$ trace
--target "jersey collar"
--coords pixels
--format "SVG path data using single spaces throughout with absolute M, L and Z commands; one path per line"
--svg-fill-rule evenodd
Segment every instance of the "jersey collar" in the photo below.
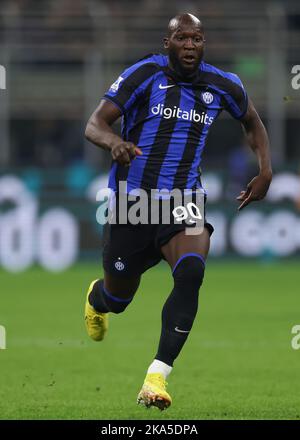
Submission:
M 204 83 L 202 79 L 201 78 L 201 73 L 203 62 L 201 61 L 199 68 L 193 77 L 188 79 L 179 73 L 175 71 L 168 66 L 162 67 L 162 69 L 167 77 L 169 78 L 177 84 L 186 85 L 199 88 L 206 88 L 208 83 Z

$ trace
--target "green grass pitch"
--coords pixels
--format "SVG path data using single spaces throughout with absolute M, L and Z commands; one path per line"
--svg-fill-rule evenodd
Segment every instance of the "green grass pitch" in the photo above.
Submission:
M 200 293 L 200 306 L 192 332 L 168 379 L 168 389 L 173 399 L 173 405 L 163 413 L 154 407 L 148 410 L 136 404 L 136 398 L 143 381 L 147 367 L 155 354 L 159 337 L 161 308 L 171 288 L 171 278 L 167 266 L 162 264 L 146 273 L 135 299 L 124 314 L 111 316 L 109 331 L 105 340 L 99 343 L 89 340 L 85 332 L 83 313 L 86 289 L 90 281 L 99 276 L 99 265 L 78 265 L 62 274 L 49 274 L 37 267 L 23 274 L 0 273 L 0 324 L 5 326 L 7 334 L 7 350 L 0 350 L 0 419 L 228 419 L 300 419 L 300 350 L 292 350 L 291 343 L 293 326 L 300 323 L 300 274 L 298 262 L 275 263 L 269 266 L 256 263 L 219 263 L 210 261 L 207 266 L 205 281 Z

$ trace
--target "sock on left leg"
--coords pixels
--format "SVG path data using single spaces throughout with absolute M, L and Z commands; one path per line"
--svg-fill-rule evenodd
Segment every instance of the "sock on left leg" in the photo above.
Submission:
M 98 312 L 102 313 L 106 313 L 110 312 L 118 314 L 123 312 L 128 306 L 132 302 L 133 297 L 126 299 L 119 298 L 110 294 L 104 286 L 104 281 L 101 279 L 94 284 L 93 289 L 89 296 L 89 302 L 94 308 Z
M 103 288 L 103 279 L 99 279 L 94 285 L 92 291 L 89 295 L 89 299 L 88 297 L 89 302 L 97 312 L 104 313 L 110 312 L 109 311 L 109 309 L 106 303 Z

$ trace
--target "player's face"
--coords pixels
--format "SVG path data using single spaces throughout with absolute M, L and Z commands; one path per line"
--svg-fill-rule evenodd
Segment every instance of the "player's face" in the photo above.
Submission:
M 187 25 L 179 25 L 169 37 L 164 39 L 164 47 L 167 49 L 171 65 L 175 70 L 178 70 L 182 73 L 188 75 L 196 71 L 203 57 L 204 47 L 204 34 L 202 30 L 195 26 Z

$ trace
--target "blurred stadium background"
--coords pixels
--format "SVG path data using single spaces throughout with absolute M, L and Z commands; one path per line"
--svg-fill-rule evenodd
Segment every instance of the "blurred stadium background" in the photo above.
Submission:
M 2 368 L 1 377 L 18 384 L 17 395 L 22 402 L 23 391 L 34 362 L 44 366 L 45 388 L 51 384 L 61 340 L 68 339 L 64 346 L 69 348 L 70 360 L 86 347 L 83 327 L 78 330 L 78 321 L 81 317 L 82 290 L 100 268 L 102 229 L 96 222 L 96 190 L 105 186 L 110 163 L 110 156 L 85 141 L 84 131 L 87 120 L 105 91 L 125 67 L 150 52 L 159 52 L 168 20 L 178 12 L 192 12 L 204 21 L 207 43 L 205 60 L 240 76 L 268 129 L 273 156 L 274 178 L 266 202 L 252 205 L 237 215 L 235 198 L 257 171 L 255 158 L 244 142 L 240 125 L 224 113 L 211 131 L 202 164 L 203 182 L 208 192 L 208 217 L 215 226 L 210 259 L 214 280 L 207 278 L 207 291 L 212 297 L 211 310 L 201 323 L 202 351 L 209 356 L 210 341 L 218 337 L 218 325 L 208 324 L 218 299 L 223 303 L 226 319 L 223 326 L 230 328 L 226 343 L 216 347 L 233 360 L 246 354 L 245 345 L 239 353 L 235 339 L 243 322 L 263 309 L 255 338 L 250 327 L 243 331 L 254 359 L 258 356 L 269 365 L 271 374 L 274 359 L 281 356 L 281 373 L 288 379 L 276 388 L 279 399 L 288 388 L 292 394 L 292 377 L 298 367 L 290 347 L 290 329 L 297 321 L 300 243 L 300 107 L 300 89 L 292 88 L 293 66 L 300 64 L 300 3 L 296 0 L 232 0 L 188 1 L 136 0 L 0 0 L 0 64 L 6 68 L 6 87 L 0 90 L 0 323 L 6 326 L 11 350 L 6 350 L 6 374 Z M 34 390 L 27 410 L 12 397 L 9 405 L 2 409 L 0 417 L 81 417 L 97 416 L 90 407 L 76 408 L 64 403 L 65 411 L 55 413 L 61 395 L 52 401 L 52 411 L 35 406 L 34 392 L 38 392 L 42 399 L 50 399 L 39 390 Z M 174 417 L 263 417 L 282 416 L 281 405 L 268 408 L 267 402 L 262 413 L 256 401 L 242 412 L 235 412 L 229 401 L 235 391 L 227 388 L 228 395 L 216 406 L 211 396 L 209 410 L 203 406 L 199 413 L 173 413 Z M 158 336 L 160 310 L 148 300 L 144 304 L 140 298 L 135 307 L 143 313 L 152 308 L 157 320 L 157 333 L 153 339 L 153 352 Z M 78 311 L 70 313 L 70 322 L 65 324 L 53 301 L 63 301 L 65 314 L 73 296 Z M 123 413 L 116 400 L 102 417 L 138 417 L 135 412 Z M 245 291 L 249 309 L 234 308 L 240 291 Z M 53 324 L 40 296 L 47 293 L 46 306 L 57 318 L 57 333 L 53 334 Z M 83 353 L 92 365 L 98 362 L 98 350 L 91 349 Z M 134 333 L 136 315 L 132 313 L 122 321 Z M 86 368 L 79 363 L 78 370 L 72 370 L 78 386 Z M 153 281 L 159 275 L 167 280 L 168 274 L 163 265 L 153 271 Z M 195 338 L 186 349 L 186 359 L 199 349 Z M 272 332 L 276 335 L 272 353 L 267 351 L 268 361 L 262 356 L 267 344 L 272 341 Z M 268 341 L 263 339 L 265 320 L 273 322 Z M 145 349 L 145 363 L 139 367 L 140 381 L 151 354 Z M 258 377 L 254 373 L 261 370 L 253 360 L 253 382 L 248 378 L 249 390 Z M 10 378 L 17 361 L 22 365 L 23 373 Z M 226 303 L 219 290 L 225 282 L 230 300 Z M 237 400 L 237 408 L 242 408 L 245 398 L 241 390 Z M 151 295 L 151 272 L 143 288 Z M 124 385 L 119 371 L 113 379 L 120 388 Z M 253 297 L 251 289 L 255 281 L 262 283 Z M 233 365 L 228 360 L 224 370 L 232 375 Z M 300 418 L 296 410 L 284 413 L 288 417 Z M 276 305 L 268 309 L 276 290 Z M 38 313 L 44 320 L 29 322 Z M 229 382 L 224 375 L 221 386 L 226 388 Z M 237 372 L 230 380 L 243 380 Z M 280 295 L 289 282 L 285 299 Z M 126 345 L 129 351 L 134 356 L 134 346 Z M 72 369 L 67 360 L 61 368 Z M 278 323 L 282 319 L 286 323 L 279 329 Z M 277 321 L 281 308 L 285 314 Z M 161 293 L 156 293 L 157 300 L 162 301 Z M 264 307 L 261 302 L 261 294 L 266 300 Z M 36 333 L 41 327 L 43 338 Z M 113 368 L 106 359 L 105 367 Z M 54 276 L 50 273 L 67 270 Z M 274 375 L 274 384 L 281 382 Z M 220 384 L 213 384 L 217 393 Z M 42 378 L 37 386 L 44 387 Z M 229 327 L 232 319 L 236 326 Z M 68 383 L 70 375 L 63 378 Z
M 169 18 L 182 9 L 182 2 L 141 1 L 54 0 L 50 1 L 11 0 L 0 2 L 0 61 L 6 68 L 6 90 L 1 90 L 0 202 L 11 202 L 8 211 L 1 213 L 1 229 L 0 264 L 8 269 L 22 270 L 37 262 L 50 269 L 63 269 L 78 260 L 99 258 L 101 243 L 101 229 L 95 222 L 96 202 L 95 197 L 99 184 L 105 186 L 110 163 L 110 156 L 85 141 L 83 133 L 88 118 L 103 94 L 123 69 L 147 53 L 161 51 L 161 42 Z M 240 125 L 225 114 L 217 122 L 210 135 L 203 162 L 203 180 L 208 192 L 209 216 L 216 227 L 211 256 L 223 258 L 230 255 L 273 258 L 300 255 L 300 222 L 299 90 L 292 89 L 292 67 L 300 62 L 300 7 L 298 1 L 223 1 L 208 2 L 187 1 L 183 8 L 201 16 L 205 25 L 207 37 L 206 61 L 239 74 L 256 105 L 268 129 L 272 147 L 275 178 L 266 203 L 252 206 L 237 217 L 235 197 L 257 170 L 254 156 L 244 144 Z

